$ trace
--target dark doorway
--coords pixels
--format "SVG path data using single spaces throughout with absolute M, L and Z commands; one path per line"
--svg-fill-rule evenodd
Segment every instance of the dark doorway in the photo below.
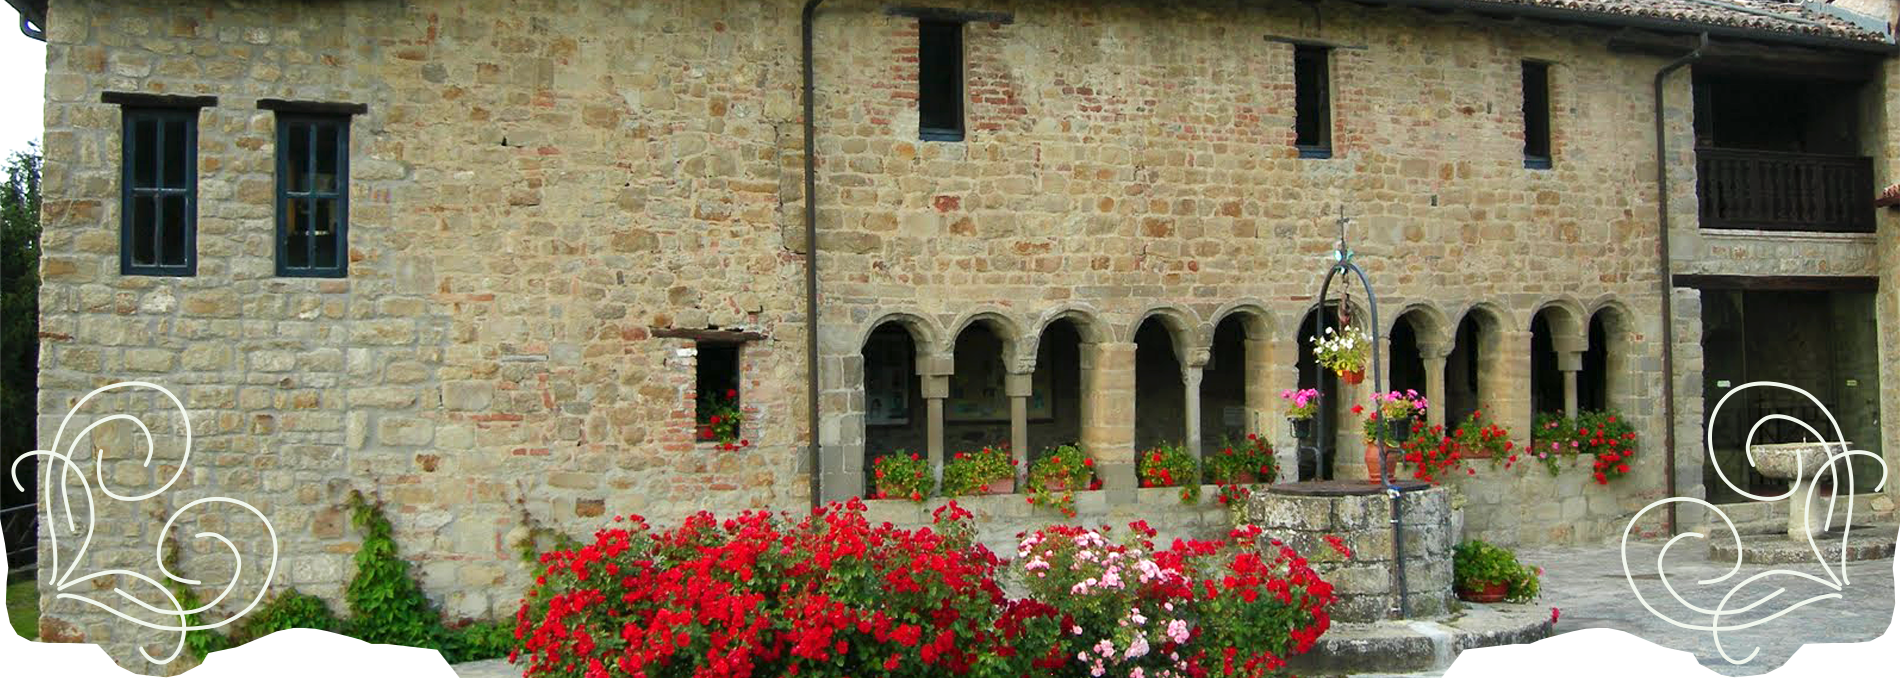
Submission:
M 1795 417 L 1832 439 L 1826 415 L 1804 396 L 1784 389 L 1754 387 L 1731 399 L 1719 414 L 1713 413 L 1716 403 L 1731 389 L 1752 381 L 1775 381 L 1798 387 L 1811 393 L 1839 423 L 1844 437 L 1859 449 L 1880 453 L 1878 353 L 1873 291 L 1774 291 L 1703 289 L 1702 298 L 1704 381 L 1704 412 L 1717 462 L 1704 462 L 1705 495 L 1714 503 L 1746 501 L 1723 484 L 1713 468 L 1719 463 L 1729 481 L 1758 496 L 1786 492 L 1785 482 L 1761 477 L 1748 466 L 1744 451 L 1750 427 L 1765 416 L 1777 414 Z M 1815 437 L 1795 424 L 1771 420 L 1756 433 L 1754 444 L 1813 441 Z M 1870 492 L 1879 479 L 1878 464 L 1858 460 L 1854 473 L 1855 492 Z

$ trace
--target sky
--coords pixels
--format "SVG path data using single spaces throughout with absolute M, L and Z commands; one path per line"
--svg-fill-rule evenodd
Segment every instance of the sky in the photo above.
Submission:
M 17 17 L 10 7 L 0 6 L 0 156 L 25 149 L 29 143 L 40 139 L 43 129 L 42 111 L 45 70 L 45 43 L 27 37 L 18 30 Z

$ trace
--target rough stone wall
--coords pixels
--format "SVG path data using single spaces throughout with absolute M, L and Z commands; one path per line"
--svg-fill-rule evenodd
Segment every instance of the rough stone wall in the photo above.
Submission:
M 143 515 L 203 494 L 242 496 L 269 514 L 285 543 L 281 581 L 337 602 L 355 540 L 338 506 L 353 487 L 388 500 L 404 554 L 420 562 L 425 588 L 459 618 L 507 612 L 525 580 L 509 546 L 525 511 L 541 524 L 580 534 L 621 512 L 667 521 L 693 511 L 805 505 L 801 265 L 803 258 L 797 2 L 684 2 L 124 3 L 58 0 L 49 14 L 41 415 L 55 419 L 88 388 L 130 375 L 176 387 L 200 423 L 192 485 L 111 520 L 117 531 L 155 533 Z M 1447 344 L 1458 320 L 1477 306 L 1494 315 L 1498 332 L 1493 412 L 1521 438 L 1529 433 L 1528 328 L 1532 313 L 1555 302 L 1582 316 L 1613 306 L 1630 321 L 1618 405 L 1652 444 L 1661 439 L 1649 81 L 1663 59 L 1608 52 L 1602 32 L 1334 3 L 1296 4 L 973 3 L 1016 13 L 1014 23 L 968 26 L 969 136 L 960 144 L 917 141 L 915 23 L 862 0 L 833 0 L 819 14 L 816 60 L 824 486 L 834 498 L 854 494 L 864 457 L 861 343 L 882 317 L 900 317 L 919 339 L 920 368 L 944 365 L 961 327 L 989 321 L 1027 372 L 1043 325 L 1064 316 L 1083 325 L 1081 434 L 1105 467 L 1129 467 L 1134 451 L 1134 332 L 1146 316 L 1161 316 L 1190 364 L 1205 360 L 1215 325 L 1245 314 L 1253 365 L 1249 425 L 1292 451 L 1275 396 L 1295 383 L 1296 328 L 1318 286 L 1343 205 L 1353 244 L 1379 295 L 1383 331 L 1408 308 L 1432 320 L 1420 339 Z M 118 107 L 99 103 L 101 90 L 218 96 L 200 116 L 198 275 L 184 280 L 121 276 L 118 271 Z M 270 254 L 274 122 L 261 97 L 368 103 L 352 125 L 351 274 L 346 280 L 276 279 Z M 692 441 L 692 345 L 656 328 L 746 327 L 768 336 L 743 351 L 749 449 L 732 455 Z M 1292 46 L 1262 35 L 1333 41 L 1334 157 L 1299 160 L 1292 145 Z M 1519 61 L 1552 60 L 1554 169 L 1522 167 Z M 42 609 L 63 635 L 107 643 L 126 665 L 145 635 L 50 601 Z M 1662 494 L 1660 448 L 1649 448 L 1604 514 L 1627 513 Z M 1671 81 L 1672 162 L 1691 171 L 1687 76 Z M 1694 234 L 1693 180 L 1677 174 L 1674 228 Z M 1108 491 L 1103 506 L 1139 504 L 1140 493 Z
M 1888 460 L 1889 485 L 1886 490 L 1895 503 L 1900 503 L 1900 441 L 1900 341 L 1892 340 L 1900 326 L 1900 217 L 1892 208 L 1876 213 L 1880 229 L 1876 232 L 1879 263 L 1879 288 L 1876 300 L 1876 317 L 1881 373 L 1881 411 L 1879 415 L 1883 437 L 1883 451 Z M 1883 68 L 1882 77 L 1885 98 L 1877 101 L 1879 106 L 1872 118 L 1862 119 L 1875 129 L 1875 181 L 1884 187 L 1895 182 L 1900 175 L 1900 139 L 1894 129 L 1900 125 L 1900 67 L 1890 60 Z
M 797 5 L 789 2 L 509 2 L 199 3 L 57 1 L 49 12 L 41 414 L 52 424 L 90 387 L 129 377 L 174 388 L 195 416 L 194 475 L 164 497 L 100 511 L 114 523 L 94 539 L 98 561 L 150 568 L 151 513 L 206 494 L 244 498 L 270 516 L 284 545 L 277 582 L 339 602 L 356 538 L 338 506 L 352 487 L 386 500 L 402 553 L 418 563 L 426 590 L 458 618 L 510 615 L 526 581 L 507 542 L 526 509 L 539 523 L 582 535 L 621 512 L 674 520 L 695 509 L 796 508 L 804 504 L 800 260 L 781 243 L 791 227 L 781 192 L 797 188 Z M 218 97 L 199 117 L 198 274 L 188 278 L 123 277 L 118 270 L 120 107 L 101 103 L 101 90 Z M 351 123 L 350 277 L 322 280 L 273 277 L 274 116 L 254 104 L 264 98 L 361 102 L 370 109 Z M 744 327 L 767 335 L 742 351 L 749 449 L 725 454 L 693 441 L 693 344 L 653 336 L 658 327 Z M 124 665 L 142 666 L 131 645 L 168 639 L 43 595 L 45 612 L 60 634 L 107 644 Z M 134 466 L 113 470 L 130 491 L 152 480 Z M 208 561 L 187 549 L 184 567 L 195 573 Z M 135 531 L 136 549 L 114 548 Z
M 1275 396 L 1294 384 L 1295 330 L 1318 285 L 1342 205 L 1352 219 L 1351 240 L 1379 295 L 1384 328 L 1409 307 L 1437 318 L 1428 339 L 1447 343 L 1459 317 L 1480 305 L 1496 316 L 1498 357 L 1490 410 L 1521 437 L 1528 433 L 1528 324 L 1535 309 L 1555 302 L 1581 316 L 1614 305 L 1631 318 L 1628 389 L 1614 401 L 1658 444 L 1657 322 L 1649 84 L 1660 59 L 1611 54 L 1598 34 L 1514 26 L 1508 33 L 1475 18 L 1326 5 L 1318 22 L 1308 8 L 1015 3 L 1011 25 L 969 25 L 965 40 L 971 75 L 970 135 L 964 143 L 918 142 L 912 98 L 914 23 L 846 3 L 821 12 L 818 103 L 820 258 L 825 287 L 822 434 L 827 480 L 854 481 L 864 458 L 859 345 L 881 321 L 901 321 L 919 338 L 920 350 L 944 356 L 964 326 L 987 321 L 1020 343 L 1013 355 L 1031 356 L 1041 326 L 1060 316 L 1084 321 L 1085 363 L 1099 372 L 1100 406 L 1082 436 L 1105 446 L 1092 453 L 1111 470 L 1134 454 L 1133 334 L 1147 316 L 1162 316 L 1190 361 L 1206 356 L 1214 326 L 1236 311 L 1260 318 L 1247 338 L 1271 342 L 1270 358 L 1257 373 L 1273 395 L 1255 404 L 1248 424 L 1292 451 Z M 1334 158 L 1298 159 L 1292 146 L 1291 45 L 1261 35 L 1334 41 Z M 1555 169 L 1526 170 L 1521 154 L 1519 61 L 1553 60 Z M 1692 173 L 1688 80 L 1671 81 L 1674 159 Z M 1621 485 L 1626 506 L 1662 496 L 1660 464 L 1653 460 Z M 1694 229 L 1693 179 L 1676 205 L 1678 228 Z M 1357 423 L 1347 421 L 1342 442 L 1357 443 Z M 827 483 L 828 494 L 843 497 L 856 491 Z

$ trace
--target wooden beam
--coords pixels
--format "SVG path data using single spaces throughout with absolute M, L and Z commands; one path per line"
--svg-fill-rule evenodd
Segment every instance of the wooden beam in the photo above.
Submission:
M 757 332 L 717 329 L 660 328 L 652 330 L 652 335 L 657 338 L 678 338 L 710 343 L 739 343 L 764 340 L 768 336 Z
M 217 105 L 218 99 L 214 96 L 191 96 L 105 91 L 100 94 L 103 103 L 134 107 L 169 108 L 198 108 L 213 107 Z
M 360 103 L 304 101 L 274 99 L 259 99 L 256 103 L 257 108 L 274 111 L 282 111 L 312 114 L 351 115 L 362 115 L 367 113 L 368 105 Z
M 1730 275 L 1677 274 L 1673 278 L 1674 286 L 1706 290 L 1799 291 L 1879 291 L 1879 278 L 1871 276 L 1752 276 Z
M 886 14 L 892 16 L 911 17 L 919 20 L 968 23 L 972 22 L 1006 24 L 1013 24 L 1013 14 L 1006 12 L 996 12 L 974 11 L 936 7 L 902 6 L 891 6 L 886 9 Z

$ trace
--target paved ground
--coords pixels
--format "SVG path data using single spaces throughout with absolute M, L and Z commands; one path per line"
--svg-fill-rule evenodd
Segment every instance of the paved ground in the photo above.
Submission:
M 1722 646 L 1733 658 L 1742 659 L 1758 647 L 1761 652 L 1745 665 L 1732 665 L 1722 658 L 1709 632 L 1678 628 L 1651 614 L 1635 599 L 1618 548 L 1544 549 L 1520 551 L 1520 561 L 1545 567 L 1542 602 L 1562 610 L 1556 633 L 1593 628 L 1619 629 L 1664 647 L 1693 653 L 1700 663 L 1723 675 L 1763 674 L 1784 663 L 1805 643 L 1849 643 L 1873 640 L 1889 629 L 1894 617 L 1894 559 L 1849 562 L 1846 567 L 1847 584 L 1840 592 L 1842 598 L 1809 604 L 1764 625 L 1722 633 Z M 1689 538 L 1672 549 L 1666 567 L 1671 586 L 1686 600 L 1713 610 L 1731 589 L 1764 570 L 1792 570 L 1827 579 L 1818 563 L 1769 566 L 1744 564 L 1731 579 L 1703 586 L 1699 581 L 1719 577 L 1734 565 L 1709 561 L 1705 542 Z M 1776 576 L 1759 580 L 1740 591 L 1727 603 L 1730 609 L 1746 606 L 1781 588 L 1787 591 L 1748 613 L 1725 617 L 1722 625 L 1737 625 L 1766 617 L 1804 599 L 1835 591 L 1800 577 Z M 1629 548 L 1630 572 L 1643 596 L 1659 611 L 1683 623 L 1707 626 L 1710 618 L 1679 605 L 1658 577 L 1655 560 L 1661 543 L 1632 543 Z
M 1893 559 L 1847 563 L 1847 584 L 1840 599 L 1809 604 L 1762 626 L 1723 633 L 1723 646 L 1739 660 L 1758 647 L 1761 652 L 1746 665 L 1731 665 L 1720 656 L 1709 633 L 1674 627 L 1646 611 L 1633 595 L 1617 547 L 1530 549 L 1519 553 L 1520 561 L 1544 567 L 1544 594 L 1538 604 L 1560 608 L 1557 633 L 1593 628 L 1618 629 L 1668 648 L 1690 652 L 1704 665 L 1723 675 L 1761 674 L 1780 666 L 1804 643 L 1866 642 L 1885 633 L 1894 619 L 1895 576 Z M 1697 581 L 1719 577 L 1732 566 L 1709 561 L 1705 542 L 1686 540 L 1672 549 L 1667 568 L 1673 587 L 1687 600 L 1713 610 L 1727 591 L 1764 570 L 1792 570 L 1827 578 L 1817 563 L 1775 566 L 1743 565 L 1733 578 L 1719 584 L 1701 585 Z M 1677 605 L 1657 575 L 1655 560 L 1662 544 L 1646 542 L 1629 546 L 1630 570 L 1643 594 L 1656 609 L 1684 623 L 1708 625 L 1707 617 Z M 1764 617 L 1805 598 L 1834 591 L 1811 581 L 1784 576 L 1761 579 L 1735 595 L 1728 607 L 1746 606 L 1780 587 L 1787 592 L 1750 612 L 1725 619 L 1725 626 Z M 466 677 L 518 677 L 516 667 L 501 660 L 455 665 L 458 675 Z

